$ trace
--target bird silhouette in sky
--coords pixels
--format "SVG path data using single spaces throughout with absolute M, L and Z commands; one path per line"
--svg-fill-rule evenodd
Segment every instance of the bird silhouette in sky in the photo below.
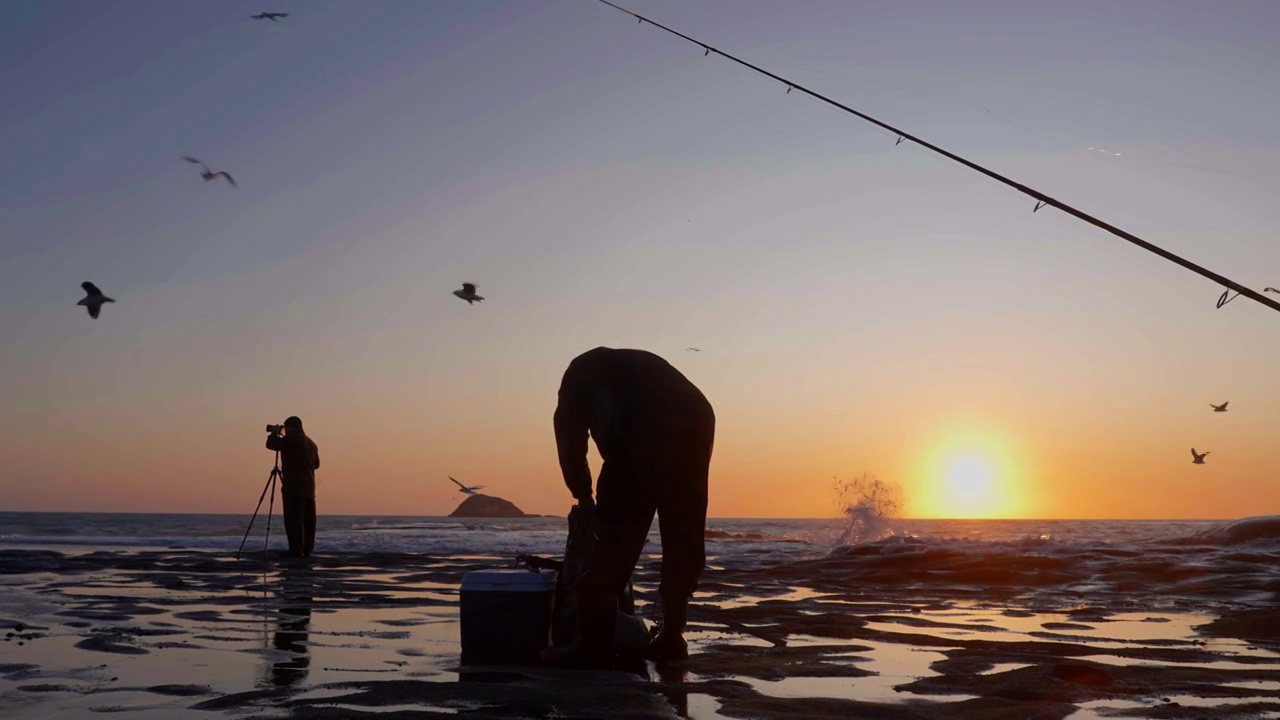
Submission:
M 466 283 L 464 282 L 461 289 L 453 291 L 454 295 L 466 301 L 470 304 L 479 301 L 483 301 L 485 298 L 476 294 L 476 290 L 477 286 L 473 283 Z
M 267 19 L 276 22 L 279 18 L 288 17 L 289 13 L 262 12 L 256 15 L 250 16 L 253 19 Z
M 185 155 L 183 159 L 190 163 L 201 165 L 201 177 L 207 182 L 215 179 L 221 176 L 225 178 L 233 187 L 237 187 L 237 183 L 231 175 L 223 171 L 213 172 L 206 164 L 199 160 Z
M 466 486 L 450 476 L 447 477 L 459 487 L 459 492 L 470 495 L 476 495 L 478 490 L 482 489 L 486 486 Z
M 115 300 L 105 296 L 95 284 L 86 281 L 81 284 L 82 289 L 86 292 L 86 297 L 79 301 L 77 306 L 86 306 L 89 316 L 94 319 L 98 319 L 102 305 L 109 302 L 114 304 Z
M 1205 458 L 1210 452 L 1199 453 L 1192 447 L 1191 452 L 1193 456 L 1193 464 L 1205 464 Z
M 1213 408 L 1214 412 L 1227 412 L 1228 408 L 1229 400 L 1228 402 L 1224 402 L 1220 405 L 1215 405 L 1211 403 L 1210 406 Z

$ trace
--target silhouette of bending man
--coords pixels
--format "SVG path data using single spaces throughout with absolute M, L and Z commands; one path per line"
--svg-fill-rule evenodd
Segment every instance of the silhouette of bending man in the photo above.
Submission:
M 645 655 L 658 661 L 688 657 L 684 636 L 689 601 L 705 564 L 705 528 L 708 494 L 708 474 L 716 425 L 713 408 L 700 390 L 665 360 L 647 351 L 599 347 L 574 358 L 563 375 L 554 422 L 559 461 L 566 485 L 581 507 L 594 507 L 598 544 L 574 590 L 578 609 L 579 637 L 567 647 L 550 649 L 545 658 L 554 665 L 601 666 L 611 663 L 619 598 L 634 569 L 656 512 L 662 540 L 661 595 L 663 627 Z M 603 460 L 593 502 L 591 473 L 587 462 L 588 436 L 592 437 Z
M 309 557 L 314 549 L 316 521 L 315 472 L 320 465 L 317 445 L 304 432 L 302 422 L 297 416 L 291 416 L 283 423 L 284 435 L 269 434 L 266 441 L 266 448 L 280 453 L 282 474 L 281 485 L 282 512 L 289 546 L 287 557 Z

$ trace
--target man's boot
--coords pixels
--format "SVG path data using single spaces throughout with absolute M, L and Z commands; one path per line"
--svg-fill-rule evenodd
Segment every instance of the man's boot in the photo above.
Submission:
M 548 648 L 542 655 L 543 662 L 553 666 L 579 668 L 609 668 L 612 664 L 619 598 L 617 594 L 590 590 L 576 592 L 578 634 L 568 646 Z
M 663 617 L 660 632 L 651 642 L 646 653 L 647 658 L 656 662 L 664 662 L 684 659 L 688 657 L 688 647 L 683 635 L 686 626 L 689 600 L 688 595 L 681 594 L 674 596 L 663 596 L 662 601 Z

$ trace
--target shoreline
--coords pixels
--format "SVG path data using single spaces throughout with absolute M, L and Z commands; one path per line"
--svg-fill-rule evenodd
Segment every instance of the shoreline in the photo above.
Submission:
M 318 720 L 340 717 L 425 718 L 465 713 L 476 718 L 610 717 L 629 718 L 969 718 L 992 720 L 1124 717 L 1280 718 L 1280 609 L 1273 603 L 1252 606 L 1174 597 L 1160 609 L 1120 596 L 1069 597 L 913 584 L 852 582 L 837 561 L 769 568 L 709 566 L 690 612 L 691 659 L 660 669 L 649 663 L 637 674 L 458 666 L 457 588 L 465 571 L 508 564 L 502 557 L 364 552 L 317 556 L 311 564 L 272 564 L 201 550 L 0 547 L 0 649 L 0 711 L 8 718 L 52 718 L 112 714 L 133 718 L 282 717 Z M 642 616 L 655 584 L 655 565 L 647 558 L 635 576 Z

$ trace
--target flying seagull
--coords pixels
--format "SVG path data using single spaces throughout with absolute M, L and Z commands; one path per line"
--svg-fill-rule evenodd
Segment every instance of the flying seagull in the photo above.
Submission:
M 288 13 L 261 12 L 257 15 L 249 16 L 253 19 L 268 19 L 274 22 L 278 20 L 279 18 L 288 17 Z
M 1273 287 L 1268 287 L 1264 288 L 1263 292 L 1268 292 L 1280 294 L 1280 289 L 1277 289 Z
M 450 476 L 449 479 L 459 487 L 459 492 L 469 495 L 476 495 L 478 490 L 482 489 L 485 486 L 466 486 Z
M 106 296 L 93 283 L 85 281 L 81 285 L 82 289 L 86 292 L 86 297 L 81 300 L 76 304 L 79 306 L 86 306 L 89 316 L 94 319 L 98 318 L 103 304 L 109 302 L 113 303 L 116 301 Z
M 1229 400 L 1228 402 L 1224 402 L 1220 405 L 1215 405 L 1211 403 L 1210 406 L 1213 408 L 1214 412 L 1227 412 L 1228 408 Z
M 1195 449 L 1192 447 L 1191 452 L 1193 456 L 1193 464 L 1205 464 L 1205 457 L 1211 453 L 1207 451 L 1203 453 L 1197 453 Z
M 703 351 L 699 348 L 695 347 L 689 347 L 685 350 L 691 352 L 699 352 Z
M 453 291 L 454 295 L 466 301 L 470 304 L 477 301 L 483 301 L 485 298 L 476 294 L 476 284 L 464 282 L 461 289 Z
M 200 165 L 202 169 L 201 176 L 206 182 L 216 179 L 220 176 L 225 178 L 233 187 L 237 186 L 236 182 L 232 176 L 224 171 L 212 172 L 206 164 L 199 160 L 189 156 L 183 156 L 187 162 Z

